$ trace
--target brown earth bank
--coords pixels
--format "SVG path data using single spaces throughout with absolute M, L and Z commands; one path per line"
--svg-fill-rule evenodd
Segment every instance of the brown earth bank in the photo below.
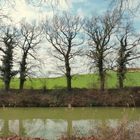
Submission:
M 124 106 L 125 107 L 140 107 L 140 87 L 128 87 L 130 88 L 118 89 L 112 89 L 106 90 L 102 92 L 96 89 L 74 89 L 70 92 L 64 89 L 50 90 L 42 91 L 44 90 L 24 90 L 21 92 L 18 90 L 11 90 L 7 92 L 3 91 L 5 90 L 0 90 L 0 107 L 66 107 L 69 105 L 73 107 L 84 107 L 101 106 L 105 106 L 120 107 Z
M 46 139 L 36 138 L 28 138 L 16 136 L 11 136 L 13 137 L 4 137 L 2 138 L 1 136 L 0 140 L 44 140 Z M 80 138 L 82 137 L 77 137 L 67 138 L 63 137 L 59 140 L 100 140 L 95 138 L 96 137 L 90 136 L 92 137 L 85 137 L 87 138 L 84 137 Z
M 24 137 L 14 136 L 10 136 L 8 137 L 0 137 L 0 140 L 44 140 L 46 139 L 36 138 L 30 138 Z
M 44 140 L 46 139 L 36 138 L 26 138 L 28 137 L 24 138 L 26 137 L 12 136 L 8 136 L 10 137 L 1 137 L 0 140 Z M 91 136 L 89 137 L 73 137 L 69 138 L 63 137 L 60 139 L 58 140 L 100 140 L 94 137 L 95 136 Z

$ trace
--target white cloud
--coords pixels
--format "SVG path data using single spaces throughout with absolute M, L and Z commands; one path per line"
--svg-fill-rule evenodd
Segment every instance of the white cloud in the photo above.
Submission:
M 70 7 L 71 6 L 70 1 L 62 0 L 60 2 L 60 9 L 64 10 L 68 10 Z
M 77 11 L 77 14 L 82 18 L 84 18 L 86 16 L 84 12 L 80 7 Z
M 45 4 L 40 6 L 39 8 L 39 6 L 35 6 L 32 4 L 27 3 L 26 0 L 15 0 L 15 1 L 14 5 L 10 7 L 8 4 L 5 6 L 4 11 L 11 19 L 14 24 L 20 22 L 23 18 L 27 20 L 25 21 L 30 21 L 35 20 L 40 21 L 45 18 L 48 17 L 52 17 L 54 13 L 54 10 L 59 11 L 67 11 L 69 8 L 70 3 L 64 0 L 61 0 L 59 4 L 56 4 L 56 3 L 54 0 L 50 5 L 49 0 L 47 0 Z
M 10 9 L 9 12 L 11 13 L 10 15 L 12 18 L 14 22 L 18 22 L 22 20 L 24 18 L 26 18 L 27 21 L 38 20 L 36 21 L 41 20 L 47 16 L 51 16 L 53 15 L 53 11 L 41 11 L 39 7 L 35 7 L 31 5 L 29 5 L 24 1 L 26 0 L 16 0 L 15 4 L 15 8 L 14 9 Z
M 69 0 L 73 3 L 80 3 L 87 2 L 87 0 Z

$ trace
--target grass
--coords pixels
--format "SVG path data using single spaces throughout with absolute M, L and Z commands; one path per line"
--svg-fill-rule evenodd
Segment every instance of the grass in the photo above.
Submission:
M 65 88 L 66 86 L 66 82 L 65 77 L 58 77 L 56 78 L 32 78 L 32 80 L 27 79 L 27 81 L 25 83 L 25 88 L 28 89 L 42 89 L 44 85 L 47 89 L 61 88 Z M 72 83 L 72 87 L 75 88 L 98 88 L 99 84 L 98 82 L 98 78 L 97 74 L 86 74 L 84 75 L 77 75 L 73 76 Z M 125 86 L 140 86 L 140 72 L 129 72 L 126 77 Z M 111 72 L 107 74 L 106 81 L 106 87 L 109 88 L 113 88 L 117 87 L 117 79 L 116 74 L 115 72 Z M 11 88 L 18 89 L 19 85 L 19 81 L 16 77 L 15 79 L 12 79 L 11 86 Z M 3 88 L 4 86 L 2 80 L 0 80 L 0 88 Z

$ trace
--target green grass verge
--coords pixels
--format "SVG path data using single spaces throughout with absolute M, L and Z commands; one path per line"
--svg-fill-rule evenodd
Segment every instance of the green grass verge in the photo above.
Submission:
M 47 88 L 48 89 L 61 88 L 65 88 L 66 86 L 66 82 L 65 77 L 59 77 L 57 78 L 32 78 L 32 80 L 27 79 L 27 81 L 25 83 L 25 88 L 28 89 L 42 89 L 45 84 Z M 98 88 L 99 85 L 98 80 L 98 76 L 95 74 L 86 74 L 84 75 L 77 75 L 73 76 L 72 83 L 72 87 L 75 88 Z M 127 77 L 125 81 L 125 86 L 140 86 L 140 72 L 132 72 L 128 73 L 126 77 Z M 117 79 L 116 74 L 115 72 L 111 72 L 107 74 L 106 81 L 106 87 L 109 88 L 113 88 L 117 87 Z M 19 85 L 19 81 L 16 77 L 15 79 L 12 79 L 11 84 L 11 88 L 18 89 Z M 0 80 L 0 88 L 2 89 L 4 86 L 2 80 Z

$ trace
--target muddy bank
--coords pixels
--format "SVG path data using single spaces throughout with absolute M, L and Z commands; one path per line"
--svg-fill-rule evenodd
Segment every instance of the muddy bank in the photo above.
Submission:
M 0 137 L 0 140 L 44 140 L 46 139 L 36 138 L 30 138 L 24 137 L 14 136 L 10 136 L 8 137 Z
M 1 90 L 0 93 L 0 107 L 66 107 L 69 105 L 73 107 L 85 107 L 102 106 L 121 107 L 140 107 L 140 88 L 138 87 L 136 88 L 126 88 L 122 90 L 116 89 L 112 89 L 101 92 L 99 90 L 93 89 L 74 89 L 70 92 L 66 92 L 68 91 L 64 89 L 50 90 L 43 91 L 41 90 L 23 90 L 21 93 L 17 90 L 11 90 L 7 92 Z

